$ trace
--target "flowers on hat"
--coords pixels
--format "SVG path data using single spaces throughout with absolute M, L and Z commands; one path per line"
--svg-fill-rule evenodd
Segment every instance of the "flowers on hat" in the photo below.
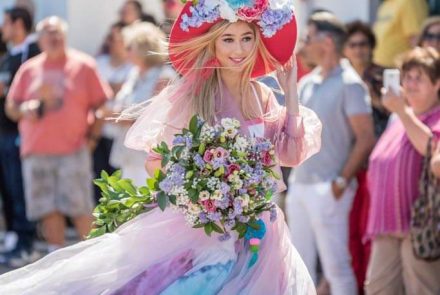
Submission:
M 201 26 L 205 23 L 213 23 L 221 18 L 233 22 L 240 20 L 248 22 L 256 21 L 261 28 L 262 34 L 268 38 L 272 37 L 275 33 L 292 20 L 294 12 L 293 5 L 293 0 L 199 0 L 197 1 L 192 1 L 192 5 L 190 8 L 190 16 L 186 13 L 182 15 L 180 26 L 182 30 L 187 32 L 192 28 L 197 28 Z

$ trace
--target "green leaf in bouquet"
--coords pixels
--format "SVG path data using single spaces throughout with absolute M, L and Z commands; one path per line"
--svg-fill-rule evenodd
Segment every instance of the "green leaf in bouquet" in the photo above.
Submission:
M 199 146 L 198 149 L 198 153 L 201 155 L 203 155 L 206 149 L 206 144 L 202 142 Z
M 233 229 L 237 231 L 239 234 L 239 238 L 243 238 L 245 234 L 247 229 L 247 225 L 243 223 L 238 222 Z
M 167 197 L 165 193 L 163 192 L 159 192 L 157 196 L 157 200 L 159 208 L 163 211 L 164 211 L 167 205 Z
M 265 198 L 268 202 L 269 201 L 271 200 L 273 195 L 273 191 L 271 190 L 267 190 L 265 194 Z
M 199 198 L 199 194 L 197 190 L 193 189 L 189 189 L 188 192 L 190 200 L 194 203 L 194 204 L 198 202 Z
M 162 181 L 165 177 L 165 175 L 161 169 L 156 169 L 155 174 L 154 172 L 154 177 L 158 182 Z
M 219 177 L 223 175 L 225 171 L 224 168 L 224 166 L 221 166 L 219 169 L 218 168 L 214 174 L 215 177 Z
M 110 200 L 107 205 L 108 208 L 113 209 L 118 208 L 120 205 L 120 200 L 117 200 L 113 199 L 115 200 Z
M 186 147 L 183 146 L 175 146 L 172 148 L 172 152 L 171 152 L 174 158 L 179 159 L 180 159 L 180 157 L 184 148 Z
M 119 179 L 121 179 L 122 175 L 122 171 L 120 170 L 116 170 L 111 176 L 115 177 Z
M 198 117 L 199 116 L 195 115 L 191 118 L 190 122 L 189 127 L 190 132 L 195 136 L 197 135 L 198 127 Z
M 161 163 L 161 167 L 166 167 L 166 166 L 168 163 L 170 159 L 169 155 L 167 154 L 168 155 L 163 155 L 162 158 Z
M 120 179 L 116 178 L 118 177 L 111 176 L 109 177 L 108 178 L 108 183 L 113 189 L 114 187 L 114 190 L 119 192 L 124 190 L 122 188 L 118 183 L 118 182 Z
M 169 153 L 170 152 L 167 144 L 163 141 L 162 141 L 160 145 L 161 149 L 166 153 Z
M 271 169 L 268 169 L 268 173 L 272 175 L 271 176 L 275 178 L 276 180 L 280 180 L 281 178 L 278 174 Z
M 100 174 L 100 175 L 103 180 L 107 180 L 109 176 L 107 172 L 104 170 L 102 170 Z
M 199 223 L 195 225 L 192 227 L 196 229 L 198 228 L 201 228 L 205 226 L 205 224 L 201 223 Z
M 213 231 L 213 223 L 211 222 L 204 225 L 204 227 L 205 233 L 209 236 L 211 236 L 211 234 Z
M 146 196 L 150 196 L 151 194 L 149 187 L 149 184 L 148 187 L 142 186 L 144 187 L 139 187 L 138 189 L 141 195 Z M 154 190 L 156 188 L 154 187 L 150 190 Z M 148 184 L 148 179 L 147 182 Z
M 156 188 L 157 180 L 154 178 L 148 178 L 147 181 L 148 188 L 152 190 L 156 190 Z
M 92 182 L 97 186 L 98 186 L 101 191 L 104 192 L 108 192 L 107 181 L 103 179 L 96 179 Z
M 220 226 L 213 222 L 212 225 L 212 227 L 215 232 L 223 234 L 224 232 L 224 231 Z
M 133 198 L 125 198 L 121 200 L 120 203 L 127 207 L 132 207 L 137 201 Z
M 171 204 L 176 205 L 176 196 L 174 195 L 169 195 L 169 200 Z
M 103 235 L 108 231 L 106 231 L 107 227 L 106 226 L 102 226 L 102 227 L 92 229 L 87 238 L 92 238 L 97 237 Z
M 186 179 L 191 179 L 193 177 L 194 173 L 194 172 L 190 170 L 190 171 L 187 172 L 185 176 Z
M 127 179 L 122 179 L 117 182 L 120 187 L 131 195 L 136 195 L 136 189 L 132 183 L 131 180 Z

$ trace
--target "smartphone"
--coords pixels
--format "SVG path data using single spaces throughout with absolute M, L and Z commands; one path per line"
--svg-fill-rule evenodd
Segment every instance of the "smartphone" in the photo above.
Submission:
M 383 75 L 383 82 L 384 88 L 388 90 L 392 90 L 395 94 L 399 94 L 400 92 L 400 71 L 397 69 L 385 69 Z

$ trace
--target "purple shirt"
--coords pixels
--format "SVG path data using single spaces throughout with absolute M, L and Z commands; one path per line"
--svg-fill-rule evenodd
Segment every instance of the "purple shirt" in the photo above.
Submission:
M 367 237 L 373 237 L 384 234 L 405 234 L 409 232 L 411 208 L 412 204 L 419 197 L 418 185 L 422 169 L 423 156 L 417 152 L 409 140 L 402 122 L 397 118 L 385 131 L 373 151 L 370 157 L 368 176 L 368 182 L 371 198 L 370 209 L 367 230 Z M 437 138 L 440 134 L 440 106 L 418 117 L 424 124 L 428 126 Z

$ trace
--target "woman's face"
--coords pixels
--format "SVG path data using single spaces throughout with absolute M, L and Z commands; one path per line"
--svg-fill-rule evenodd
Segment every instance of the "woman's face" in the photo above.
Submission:
M 117 27 L 113 27 L 111 30 L 108 41 L 109 49 L 110 49 L 110 53 L 125 53 L 126 50 L 123 37 L 121 31 L 121 29 Z
M 215 55 L 221 66 L 225 68 L 224 70 L 229 70 L 241 72 L 244 68 L 244 61 L 251 53 L 255 46 L 255 34 L 252 28 L 245 22 L 239 21 L 229 25 L 222 35 L 215 40 Z
M 128 56 L 129 62 L 138 67 L 143 68 L 146 66 L 145 61 L 145 53 L 142 53 L 139 49 L 135 44 L 130 44 L 127 49 L 128 51 Z
M 432 47 L 436 49 L 436 50 L 440 52 L 440 24 L 434 24 L 429 27 L 424 36 L 422 36 L 422 41 L 421 43 L 422 47 Z
M 356 32 L 349 37 L 344 47 L 344 54 L 349 60 L 352 64 L 357 65 L 368 65 L 371 61 L 372 53 L 372 49 L 369 43 L 367 36 L 360 32 Z
M 430 109 L 436 103 L 438 99 L 437 94 L 440 88 L 440 79 L 434 84 L 429 77 L 426 72 L 419 68 L 415 67 L 403 74 L 402 81 L 402 86 L 407 96 L 408 102 L 413 109 L 417 112 L 423 112 Z

